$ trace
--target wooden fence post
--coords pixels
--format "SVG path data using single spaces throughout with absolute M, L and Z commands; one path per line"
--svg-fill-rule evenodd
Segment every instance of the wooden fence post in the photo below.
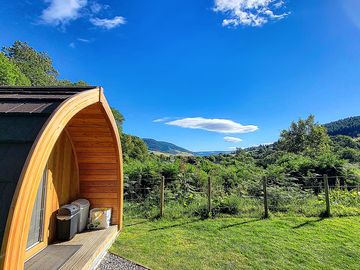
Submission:
M 160 190 L 160 217 L 163 217 L 164 213 L 164 204 L 165 204 L 164 200 L 165 194 L 164 196 L 165 190 L 165 178 L 163 175 L 161 179 Z
M 326 174 L 323 176 L 324 180 L 325 196 L 326 204 L 326 210 L 325 215 L 326 217 L 330 217 L 331 214 L 330 205 L 329 188 L 328 177 Z
M 208 199 L 208 216 L 211 216 L 212 207 L 211 203 L 212 205 L 211 198 L 212 191 L 211 182 L 211 178 L 209 175 L 208 180 L 208 188 L 207 192 L 208 191 L 207 195 Z
M 267 179 L 265 176 L 263 179 L 263 188 L 264 198 L 263 196 L 264 200 L 264 218 L 268 218 L 269 216 L 268 204 L 267 187 Z

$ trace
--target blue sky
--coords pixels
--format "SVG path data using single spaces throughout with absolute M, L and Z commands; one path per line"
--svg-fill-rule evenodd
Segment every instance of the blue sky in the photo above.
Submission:
M 175 0 L 169 1 L 111 0 L 57 0 L 35 1 L 5 1 L 0 8 L 0 45 L 9 46 L 16 40 L 26 41 L 38 50 L 48 52 L 62 77 L 71 80 L 85 80 L 91 84 L 103 86 L 110 104 L 120 110 L 126 118 L 124 129 L 127 133 L 171 142 L 194 151 L 207 150 L 226 150 L 230 147 L 244 147 L 276 141 L 281 130 L 288 127 L 291 121 L 312 114 L 322 123 L 360 114 L 360 1 L 354 0 L 286 0 Z M 165 121 L 152 122 L 165 117 Z

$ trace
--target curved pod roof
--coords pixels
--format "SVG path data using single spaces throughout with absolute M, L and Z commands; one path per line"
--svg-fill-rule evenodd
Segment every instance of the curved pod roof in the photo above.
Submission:
M 2 240 L 1 258 L 4 269 L 23 269 L 27 237 L 30 224 L 32 210 L 43 171 L 53 148 L 58 138 L 75 116 L 96 103 L 100 107 L 110 133 L 116 153 L 117 173 L 117 186 L 119 211 L 116 222 L 121 228 L 122 182 L 122 171 L 121 148 L 119 136 L 115 121 L 110 108 L 105 98 L 101 87 L 87 87 L 83 88 L 0 88 L 0 125 L 6 126 L 6 131 L 0 133 L 0 154 L 12 154 L 16 157 L 0 158 L 0 169 L 6 169 L 5 173 L 0 172 L 0 184 L 8 188 L 7 196 L 0 196 L 0 202 L 3 207 L 0 219 L 7 221 L 0 224 L 0 240 Z

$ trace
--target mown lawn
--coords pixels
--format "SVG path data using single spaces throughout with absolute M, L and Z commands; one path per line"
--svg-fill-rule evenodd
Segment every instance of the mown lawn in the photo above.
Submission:
M 341 217 L 326 219 L 298 217 L 286 217 L 267 220 L 244 218 L 219 218 L 206 220 L 190 219 L 149 221 L 145 220 L 128 220 L 123 231 L 109 251 L 155 269 L 277 269 L 360 269 L 360 217 Z

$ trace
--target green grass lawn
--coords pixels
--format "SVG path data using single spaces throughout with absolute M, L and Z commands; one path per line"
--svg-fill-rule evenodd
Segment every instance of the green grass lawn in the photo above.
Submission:
M 219 218 L 206 220 L 190 219 L 149 221 L 145 220 L 128 220 L 123 231 L 109 251 L 154 269 L 294 269 L 360 269 L 360 217 L 340 217 L 327 219 L 296 217 L 277 218 L 267 220 L 244 218 Z

